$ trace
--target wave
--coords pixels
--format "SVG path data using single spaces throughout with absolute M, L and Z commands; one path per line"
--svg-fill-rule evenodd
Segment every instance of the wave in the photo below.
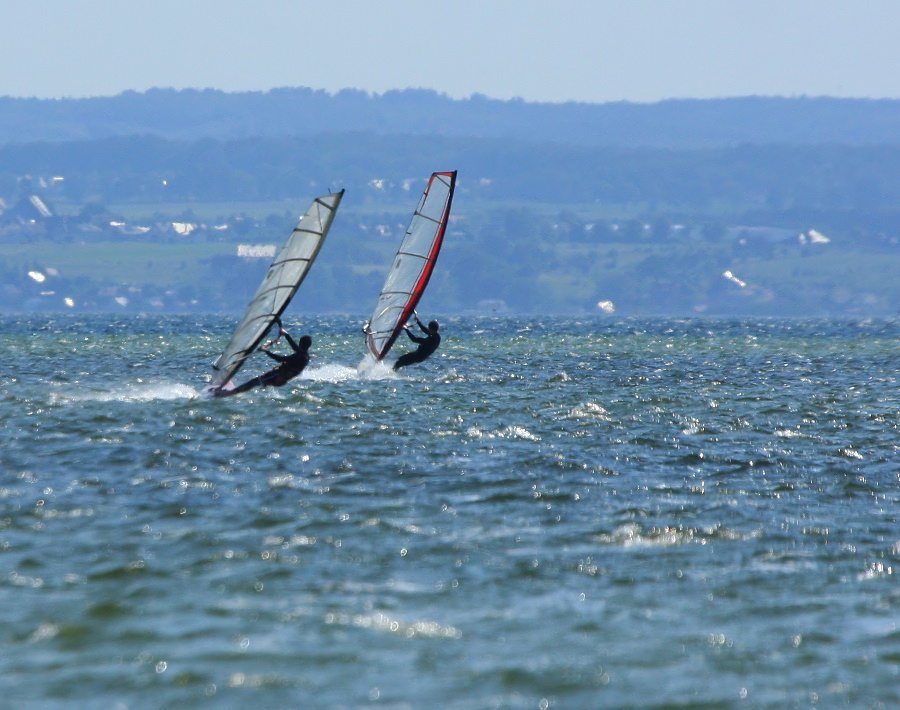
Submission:
M 146 402 L 164 400 L 194 399 L 200 396 L 200 392 L 192 386 L 180 383 L 129 383 L 119 387 L 102 390 L 84 390 L 74 387 L 55 393 L 51 396 L 51 403 L 80 402 Z

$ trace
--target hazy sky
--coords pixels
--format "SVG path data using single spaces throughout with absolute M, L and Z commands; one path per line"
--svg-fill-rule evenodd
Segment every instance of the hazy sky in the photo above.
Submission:
M 205 88 L 239 91 L 301 85 L 333 92 L 350 87 L 380 94 L 391 89 L 428 88 L 460 99 L 476 93 L 503 99 L 517 97 L 530 101 L 655 101 L 667 98 L 762 95 L 900 98 L 900 0 L 335 0 L 0 0 L 0 95 L 50 97 L 109 95 L 154 87 Z

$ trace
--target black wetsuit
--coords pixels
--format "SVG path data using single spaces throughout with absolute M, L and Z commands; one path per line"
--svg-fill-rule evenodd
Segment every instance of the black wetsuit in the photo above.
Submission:
M 264 350 L 265 354 L 281 364 L 277 367 L 254 378 L 231 390 L 217 390 L 213 396 L 219 397 L 229 396 L 245 392 L 253 388 L 272 386 L 279 387 L 284 385 L 290 380 L 300 374 L 309 362 L 308 348 L 301 348 L 286 331 L 282 333 L 293 350 L 290 355 L 281 355 Z
M 436 327 L 433 332 L 427 329 L 417 317 L 416 322 L 421 330 L 426 334 L 425 337 L 420 337 L 413 334 L 410 330 L 406 329 L 406 333 L 411 340 L 418 344 L 418 348 L 411 352 L 405 354 L 398 358 L 393 367 L 394 370 L 413 364 L 422 362 L 436 351 L 441 341 L 441 337 Z

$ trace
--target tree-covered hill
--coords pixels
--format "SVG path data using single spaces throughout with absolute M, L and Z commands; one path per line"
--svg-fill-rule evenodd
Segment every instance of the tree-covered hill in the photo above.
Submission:
M 209 138 L 224 140 L 247 137 L 314 136 L 318 134 L 356 132 L 386 135 L 419 135 L 552 142 L 586 146 L 694 148 L 749 144 L 811 144 L 834 143 L 856 145 L 900 144 L 900 100 L 750 97 L 715 100 L 672 100 L 649 104 L 623 102 L 600 104 L 568 103 L 555 104 L 496 100 L 477 95 L 459 101 L 428 90 L 392 91 L 377 95 L 350 89 L 333 94 L 307 88 L 285 88 L 262 92 L 225 93 L 220 91 L 156 89 L 145 92 L 127 92 L 113 97 L 49 100 L 0 97 L 0 144 L 89 140 L 128 135 L 151 135 L 182 140 Z
M 72 101 L 0 100 L 0 310 L 55 308 L 167 310 L 240 309 L 264 266 L 236 255 L 240 243 L 280 243 L 312 196 L 331 190 L 348 190 L 332 234 L 305 286 L 304 308 L 363 313 L 377 288 L 427 177 L 434 169 L 460 171 L 451 227 L 428 297 L 441 312 L 497 309 L 550 312 L 596 312 L 599 303 L 620 313 L 847 315 L 893 315 L 900 307 L 900 102 L 817 99 L 746 99 L 602 105 L 501 103 L 480 97 L 457 102 L 427 91 L 328 94 L 298 89 L 255 94 L 162 90 Z
M 433 169 L 459 169 L 461 192 L 470 203 L 523 206 L 544 211 L 555 206 L 600 214 L 662 216 L 680 220 L 714 218 L 735 223 L 750 219 L 783 226 L 802 219 L 826 219 L 829 227 L 860 221 L 889 225 L 900 210 L 900 146 L 794 145 L 745 146 L 710 149 L 679 149 L 576 147 L 544 142 L 346 133 L 298 137 L 181 141 L 151 136 L 133 136 L 61 143 L 40 143 L 0 146 L 0 194 L 8 199 L 35 186 L 22 176 L 62 177 L 48 199 L 71 204 L 94 202 L 113 204 L 274 201 L 300 198 L 319 190 L 347 188 L 355 198 L 388 205 L 402 204 Z

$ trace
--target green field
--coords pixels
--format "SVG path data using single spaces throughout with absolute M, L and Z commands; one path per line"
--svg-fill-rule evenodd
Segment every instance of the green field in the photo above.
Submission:
M 151 283 L 160 286 L 176 285 L 188 279 L 192 268 L 199 262 L 212 256 L 233 255 L 236 249 L 235 244 L 215 243 L 156 244 L 133 242 L 103 242 L 76 244 L 63 244 L 40 242 L 31 244 L 0 245 L 0 259 L 7 271 L 19 271 L 55 269 L 65 278 L 87 278 L 105 282 L 142 284 Z

